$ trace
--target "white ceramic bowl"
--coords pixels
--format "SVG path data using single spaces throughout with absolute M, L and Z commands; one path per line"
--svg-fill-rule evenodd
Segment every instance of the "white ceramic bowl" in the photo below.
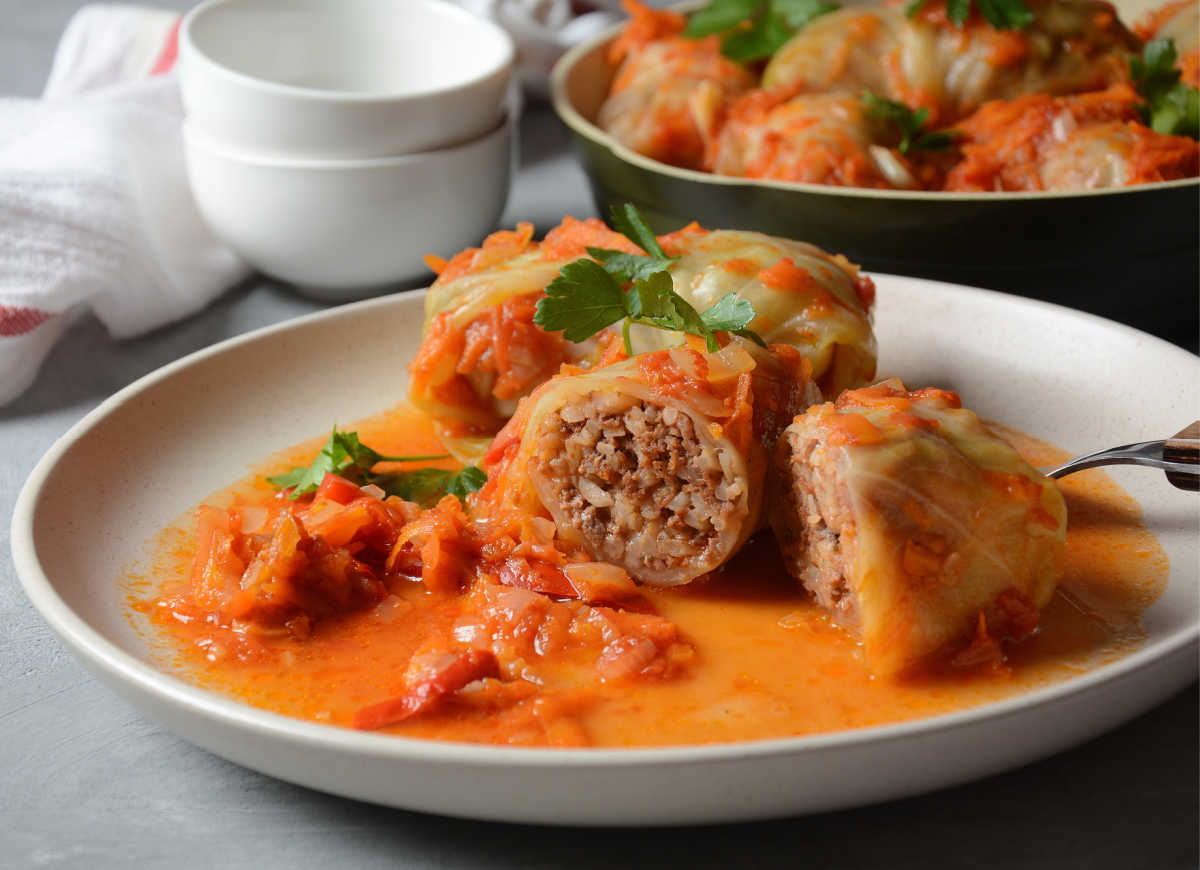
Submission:
M 500 122 L 516 53 L 511 39 L 502 28 L 443 0 L 207 0 L 189 13 L 181 26 L 179 64 L 183 100 L 190 124 L 209 138 L 237 147 L 305 157 L 375 157 L 419 152 L 477 138 Z
M 451 148 L 387 158 L 338 160 L 290 158 L 237 150 L 208 138 L 189 123 L 183 128 L 188 174 L 197 205 L 213 231 L 262 272 L 294 284 L 318 298 L 341 300 L 357 297 L 427 272 L 422 256 L 431 252 L 448 255 L 475 243 L 494 228 L 505 206 L 512 169 L 512 119 L 508 118 L 480 139 Z

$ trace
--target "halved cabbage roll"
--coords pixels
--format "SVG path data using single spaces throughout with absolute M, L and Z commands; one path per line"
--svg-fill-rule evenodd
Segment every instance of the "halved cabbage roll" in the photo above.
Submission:
M 523 401 L 518 413 L 497 437 L 483 464 L 490 480 L 473 504 L 475 518 L 549 515 L 564 546 L 582 548 L 594 559 L 621 567 L 636 580 L 658 586 L 683 585 L 722 566 L 759 526 L 769 449 L 792 413 L 820 397 L 806 376 L 811 369 L 803 357 L 786 347 L 772 353 L 735 337 L 716 354 L 685 347 L 647 353 L 590 371 L 567 374 L 552 379 Z
M 931 389 L 910 392 L 894 378 L 869 388 L 846 392 L 834 403 L 811 407 L 790 426 L 779 440 L 775 458 L 782 483 L 769 513 L 788 568 L 839 621 L 860 632 L 868 666 L 879 675 L 896 675 L 964 642 L 974 631 L 986 638 L 1023 637 L 1033 630 L 1062 573 L 1065 555 L 1066 507 L 1055 485 L 1024 461 L 1011 446 L 992 435 L 954 393 Z
M 864 88 L 890 99 L 930 109 L 930 123 L 949 124 L 989 100 L 1004 99 L 1031 92 L 1062 94 L 1097 89 L 1128 80 L 1128 53 L 1138 50 L 1137 40 L 1122 26 L 1112 6 L 1102 0 L 1029 0 L 1028 4 L 1036 19 L 1024 30 L 997 30 L 975 11 L 960 29 L 947 18 L 945 0 L 930 0 L 913 16 L 906 15 L 905 3 L 895 2 L 867 7 L 849 7 L 813 20 L 776 53 L 764 72 L 762 87 L 791 95 L 806 92 L 838 92 L 857 96 Z
M 719 124 L 726 100 L 752 87 L 754 78 L 745 68 L 723 56 L 716 37 L 694 40 L 680 36 L 686 21 L 679 13 L 652 9 L 636 2 L 625 3 L 633 18 L 621 37 L 613 43 L 609 56 L 611 62 L 619 65 L 609 95 L 597 115 L 598 125 L 631 150 L 665 163 L 699 169 L 706 149 Z
M 1039 94 L 989 103 L 959 125 L 963 158 L 948 174 L 944 185 L 947 190 L 974 191 L 1065 191 L 1116 187 L 1195 176 L 1200 169 L 1200 149 L 1194 139 L 1157 133 L 1143 124 L 1137 110 L 1140 99 L 1129 85 L 1117 85 L 1105 91 L 1062 97 Z

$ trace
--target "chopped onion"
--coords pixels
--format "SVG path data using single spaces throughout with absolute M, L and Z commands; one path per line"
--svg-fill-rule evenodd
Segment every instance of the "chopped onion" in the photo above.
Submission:
M 259 506 L 248 506 L 240 509 L 241 517 L 241 530 L 243 534 L 254 534 L 263 530 L 267 523 L 269 516 L 269 512 L 266 508 Z
M 344 509 L 342 505 L 332 500 L 320 499 L 320 504 L 316 509 L 310 512 L 306 518 L 306 524 L 317 526 L 340 513 Z
M 387 493 L 381 488 L 374 484 L 368 484 L 360 487 L 360 489 L 364 494 L 378 500 L 383 500 Z
M 1078 125 L 1072 113 L 1068 110 L 1064 109 L 1055 116 L 1051 123 L 1051 131 L 1054 139 L 1061 143 L 1067 142 L 1070 137 L 1077 129 Z
M 412 605 L 408 602 L 396 595 L 390 595 L 375 607 L 374 614 L 377 618 L 386 623 L 392 623 L 402 613 L 410 609 Z
M 590 602 L 597 601 L 615 602 L 638 594 L 637 587 L 623 568 L 604 562 L 585 562 L 564 565 L 563 570 L 582 600 Z
M 634 676 L 652 662 L 657 655 L 657 649 L 653 642 L 647 639 L 633 636 L 625 636 L 617 639 L 607 645 L 597 660 L 595 666 L 598 673 L 603 681 L 619 680 Z
M 536 543 L 549 544 L 553 542 L 556 531 L 555 523 L 550 519 L 543 517 L 532 517 L 529 521 L 529 527 L 534 535 Z
M 914 189 L 919 186 L 907 167 L 893 151 L 880 145 L 871 145 L 867 148 L 877 167 L 886 180 L 894 187 L 904 189 Z

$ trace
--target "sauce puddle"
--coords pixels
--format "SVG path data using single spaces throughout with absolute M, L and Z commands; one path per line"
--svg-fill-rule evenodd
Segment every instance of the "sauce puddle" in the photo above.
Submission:
M 694 656 L 669 678 L 607 684 L 571 676 L 591 674 L 588 649 L 565 650 L 542 664 L 557 677 L 556 690 L 532 699 L 470 693 L 388 729 L 388 733 L 413 737 L 519 745 L 651 746 L 727 742 L 819 733 L 896 722 L 970 708 L 1056 683 L 1127 655 L 1144 639 L 1140 615 L 1163 592 L 1168 574 L 1168 558 L 1141 519 L 1140 505 L 1101 471 L 1087 471 L 1059 481 L 1069 512 L 1066 573 L 1034 636 L 1007 648 L 1007 667 L 997 671 L 929 674 L 904 680 L 876 679 L 865 668 L 855 639 L 828 619 L 785 573 L 769 534 L 762 533 L 721 571 L 706 580 L 675 590 L 642 589 L 646 598 L 694 649 Z M 403 583 L 378 608 L 320 622 L 309 638 L 245 634 L 207 623 L 201 612 L 166 603 L 186 586 L 192 552 L 190 515 L 177 521 L 157 536 L 147 571 L 125 578 L 133 623 L 150 639 L 154 663 L 186 681 L 261 708 L 309 720 L 348 726 L 356 710 L 402 691 L 407 662 L 431 632 L 450 633 L 459 614 L 450 600 L 429 594 L 419 582 Z M 363 441 L 388 454 L 436 453 L 441 448 L 425 421 L 412 409 L 402 406 L 353 425 Z M 309 460 L 323 441 L 318 439 L 276 455 L 244 480 L 206 500 L 213 505 L 272 493 L 260 476 Z M 1067 459 L 1065 452 L 1012 429 L 988 424 L 1036 467 Z

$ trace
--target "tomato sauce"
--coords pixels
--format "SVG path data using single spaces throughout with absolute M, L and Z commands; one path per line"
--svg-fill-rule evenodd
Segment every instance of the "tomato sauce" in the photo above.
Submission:
M 1103 472 L 1087 471 L 1060 482 L 1070 512 L 1066 574 L 1032 637 L 1006 648 L 1003 667 L 949 668 L 903 679 L 877 679 L 865 668 L 856 639 L 832 622 L 786 574 L 769 533 L 761 533 L 725 568 L 706 580 L 676 589 L 641 588 L 640 596 L 617 608 L 562 600 L 500 585 L 458 593 L 431 591 L 417 579 L 397 584 L 377 606 L 316 622 L 306 638 L 282 631 L 253 633 L 215 625 L 177 594 L 186 587 L 194 548 L 190 515 L 159 534 L 150 561 L 126 579 L 133 623 L 149 637 L 155 662 L 183 680 L 264 709 L 341 727 L 373 722 L 404 692 L 411 659 L 423 657 L 431 639 L 493 630 L 505 639 L 502 661 L 457 660 L 441 673 L 457 688 L 476 675 L 482 677 L 383 731 L 409 737 L 515 745 L 619 747 L 711 743 L 811 734 L 903 721 L 987 704 L 1077 675 L 1130 653 L 1144 637 L 1139 615 L 1162 593 L 1168 574 L 1167 556 L 1142 521 L 1138 504 Z M 439 452 L 430 425 L 404 405 L 353 426 L 364 442 L 389 455 Z M 211 505 L 274 495 L 261 476 L 309 460 L 321 444 L 320 438 L 275 456 L 254 475 L 206 500 Z M 1064 452 L 1013 430 L 992 426 L 1036 467 L 1065 459 Z

